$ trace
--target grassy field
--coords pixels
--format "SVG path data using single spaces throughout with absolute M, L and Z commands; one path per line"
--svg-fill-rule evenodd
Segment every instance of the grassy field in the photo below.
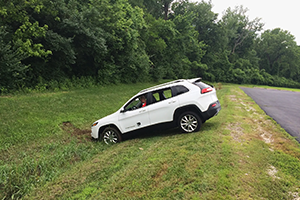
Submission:
M 298 200 L 300 195 L 300 145 L 269 117 L 236 85 L 225 85 L 216 92 L 223 108 L 218 116 L 207 121 L 198 132 L 190 134 L 182 134 L 177 129 L 152 133 L 138 137 L 131 138 L 121 143 L 111 146 L 91 140 L 90 133 L 90 125 L 96 120 L 115 111 L 129 98 L 141 89 L 154 84 L 144 84 L 121 85 L 51 93 L 33 93 L 25 95 L 5 96 L 0 98 L 0 199 L 141 199 L 287 199 Z

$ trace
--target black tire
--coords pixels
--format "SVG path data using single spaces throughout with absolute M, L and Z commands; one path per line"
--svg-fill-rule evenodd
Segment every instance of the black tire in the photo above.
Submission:
M 200 128 L 202 124 L 202 122 L 200 118 L 196 113 L 190 111 L 182 113 L 178 119 L 178 125 L 183 132 L 188 133 L 199 131 Z
M 119 130 L 115 129 L 117 128 L 110 127 L 106 127 L 108 128 L 105 128 L 101 135 L 101 140 L 102 140 L 108 145 L 110 145 L 121 142 L 122 140 L 121 134 L 120 134 Z

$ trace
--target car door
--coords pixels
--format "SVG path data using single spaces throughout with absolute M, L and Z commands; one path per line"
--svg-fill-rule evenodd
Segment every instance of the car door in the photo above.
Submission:
M 165 88 L 165 89 L 157 91 L 156 91 L 152 93 L 156 100 L 156 103 L 149 105 L 148 109 L 151 125 L 155 125 L 158 124 L 172 121 L 174 112 L 179 105 L 176 95 L 175 98 L 172 94 L 171 88 Z
M 150 125 L 150 122 L 148 110 L 148 106 L 144 107 L 141 107 L 141 102 L 138 97 L 136 98 L 135 98 L 125 106 L 124 105 L 124 110 L 120 112 L 119 117 L 119 123 L 122 133 L 124 133 L 146 127 Z

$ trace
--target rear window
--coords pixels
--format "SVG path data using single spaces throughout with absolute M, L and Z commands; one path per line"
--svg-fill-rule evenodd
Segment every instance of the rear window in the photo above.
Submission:
M 202 82 L 194 82 L 194 84 L 198 86 L 198 88 L 199 86 L 201 90 L 209 87 L 213 87 L 209 85 Z

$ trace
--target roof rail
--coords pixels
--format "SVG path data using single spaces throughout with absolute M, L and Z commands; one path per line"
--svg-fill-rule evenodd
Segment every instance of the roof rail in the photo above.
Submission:
M 169 84 L 179 83 L 177 82 L 182 82 L 187 79 L 179 79 L 177 80 L 176 80 L 165 83 L 158 85 L 148 88 L 142 90 L 138 93 L 141 93 L 151 90 L 161 87 L 171 85 Z
M 199 78 L 188 79 L 189 82 L 194 83 L 199 82 L 203 79 L 201 77 L 197 77 Z

